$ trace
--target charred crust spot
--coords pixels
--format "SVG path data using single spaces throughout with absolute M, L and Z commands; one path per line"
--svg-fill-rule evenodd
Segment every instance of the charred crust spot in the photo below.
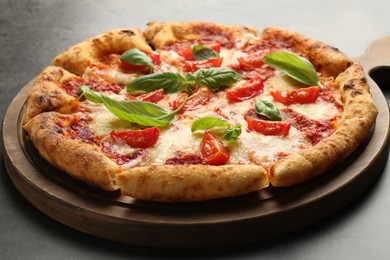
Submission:
M 360 79 L 360 82 L 364 84 L 367 83 L 367 79 L 364 77 Z
M 355 97 L 354 96 L 362 95 L 363 93 L 357 90 L 355 90 L 351 92 L 351 96 Z
M 100 44 L 100 39 L 96 38 L 95 38 L 93 39 L 92 40 L 93 44 L 97 45 Z
M 43 103 L 44 103 L 46 99 L 45 96 L 41 95 L 36 99 L 36 105 L 39 106 Z
M 337 51 L 335 52 L 339 52 L 341 51 L 337 48 L 336 47 L 330 46 L 332 50 Z
M 122 33 L 127 34 L 125 35 L 132 36 L 136 34 L 131 30 L 127 29 L 129 30 L 122 30 Z
M 343 88 L 345 92 L 346 91 L 354 88 L 356 86 L 352 83 L 348 84 L 344 84 Z

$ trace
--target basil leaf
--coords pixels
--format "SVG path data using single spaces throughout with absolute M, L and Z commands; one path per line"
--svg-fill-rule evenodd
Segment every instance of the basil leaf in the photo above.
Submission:
M 225 129 L 231 126 L 230 123 L 225 120 L 224 120 L 214 117 L 209 116 L 205 116 L 196 120 L 192 123 L 191 131 L 193 132 L 199 130 L 207 130 L 219 128 Z
M 239 124 L 236 125 L 232 127 L 227 129 L 225 134 L 223 138 L 226 142 L 236 141 L 240 135 L 242 131 L 241 125 Z
M 199 86 L 203 86 L 208 87 L 211 91 L 215 91 L 219 88 L 223 86 L 231 85 L 235 83 L 241 79 L 241 77 L 239 74 L 232 70 L 224 68 L 211 68 L 207 69 L 200 69 L 191 74 L 191 78 L 193 81 L 194 85 Z
M 81 96 L 84 96 L 91 101 L 97 103 L 103 103 L 108 110 L 119 118 L 130 122 L 139 124 L 145 126 L 164 126 L 169 124 L 173 120 L 176 113 L 183 107 L 186 102 L 185 99 L 181 106 L 174 111 L 170 112 L 155 104 L 150 102 L 145 102 L 136 100 L 124 101 L 118 101 L 110 98 L 102 94 L 91 90 L 86 86 L 81 86 L 78 91 L 81 92 Z
M 164 126 L 169 124 L 173 120 L 174 114 L 168 114 L 168 112 L 159 106 L 153 103 L 149 102 L 144 102 L 135 100 L 125 101 L 117 101 L 110 98 L 106 96 L 103 96 L 103 102 L 107 109 L 119 118 L 130 122 L 135 123 L 146 126 Z
M 89 100 L 95 103 L 103 103 L 102 96 L 102 94 L 101 93 L 90 90 L 88 86 L 82 85 L 78 90 L 79 98 L 80 100 L 83 96 L 84 97 Z
M 192 49 L 192 54 L 194 58 L 196 61 L 207 60 L 211 59 L 218 58 L 220 57 L 218 53 L 212 49 L 202 45 L 195 45 Z
M 238 125 L 232 126 L 228 121 L 224 120 L 214 117 L 209 116 L 205 116 L 196 120 L 192 123 L 191 131 L 194 132 L 200 130 L 211 130 L 216 133 L 219 134 L 224 135 L 223 137 L 224 141 L 230 142 L 233 141 L 237 140 L 242 131 L 241 129 L 241 125 L 237 124 Z
M 255 98 L 255 109 L 256 113 L 262 116 L 264 116 L 273 121 L 280 121 L 282 120 L 282 116 L 281 113 L 277 107 L 272 103 L 268 101 L 263 100 L 263 101 L 257 98 Z
M 120 58 L 122 60 L 131 64 L 136 65 L 145 65 L 149 67 L 149 71 L 150 73 L 154 71 L 154 66 L 152 61 L 150 57 L 143 52 L 135 48 L 128 50 L 121 55 Z
M 127 86 L 127 91 L 130 92 L 140 91 L 145 92 L 151 92 L 158 89 L 164 89 L 164 93 L 167 94 L 179 92 L 183 90 L 188 87 L 188 83 L 187 79 L 178 73 L 172 72 L 163 72 L 159 73 L 151 74 L 137 78 L 130 82 Z
M 316 85 L 323 89 L 325 87 L 321 83 L 313 65 L 310 61 L 302 57 L 296 55 L 292 53 L 281 51 L 276 51 L 278 52 L 273 52 L 263 57 L 262 61 L 275 68 L 276 69 L 283 71 L 288 75 L 294 79 L 298 81 L 307 85 Z

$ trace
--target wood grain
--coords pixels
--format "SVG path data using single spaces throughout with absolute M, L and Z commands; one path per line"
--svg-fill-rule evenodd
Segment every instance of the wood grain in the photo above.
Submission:
M 345 162 L 323 176 L 297 186 L 288 188 L 270 188 L 237 198 L 191 203 L 159 203 L 139 201 L 121 195 L 117 192 L 102 192 L 72 179 L 46 162 L 41 158 L 20 126 L 26 97 L 32 86 L 32 81 L 24 86 L 9 106 L 4 118 L 2 132 L 4 161 L 9 175 L 13 183 L 26 199 L 47 215 L 64 224 L 85 233 L 111 240 L 129 244 L 154 247 L 187 248 L 202 247 L 220 247 L 267 239 L 285 234 L 312 224 L 332 214 L 354 200 L 379 177 L 388 157 L 389 145 L 389 107 L 379 87 L 370 79 L 372 93 L 379 110 L 377 123 L 370 139 L 348 158 Z M 376 66 L 389 66 L 383 61 L 375 62 L 378 48 L 374 46 L 365 56 L 359 57 L 367 73 Z M 388 42 L 390 37 L 385 37 Z

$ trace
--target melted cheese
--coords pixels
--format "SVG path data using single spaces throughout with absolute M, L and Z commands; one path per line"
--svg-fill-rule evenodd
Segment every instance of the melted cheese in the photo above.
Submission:
M 267 136 L 248 130 L 244 116 L 247 111 L 254 108 L 254 99 L 231 103 L 226 99 L 225 92 L 220 91 L 214 95 L 208 104 L 195 110 L 186 112 L 176 118 L 173 123 L 165 127 L 160 128 L 160 134 L 158 142 L 152 147 L 146 149 L 146 154 L 131 161 L 121 166 L 127 168 L 143 165 L 162 165 L 178 152 L 197 153 L 202 137 L 202 133 L 191 133 L 191 125 L 194 120 L 206 116 L 212 116 L 228 120 L 232 125 L 241 124 L 242 133 L 236 142 L 228 143 L 231 154 L 228 164 L 260 164 L 268 167 L 281 153 L 286 154 L 297 152 L 311 146 L 310 141 L 299 131 L 292 126 L 288 137 Z M 110 112 L 101 104 L 96 104 L 86 101 L 85 103 L 91 112 L 92 121 L 89 126 L 98 136 L 105 136 L 106 140 L 113 143 L 112 149 L 119 154 L 123 155 L 132 154 L 138 150 L 128 146 L 124 141 L 112 139 L 109 135 L 112 130 L 135 129 L 132 124 L 118 118 Z M 270 94 L 270 90 L 287 90 L 297 88 L 300 83 L 291 80 L 282 73 L 278 73 L 266 82 L 263 93 L 256 98 L 273 102 L 280 110 L 286 106 L 274 101 Z M 315 104 L 297 105 L 290 106 L 295 110 L 313 119 L 331 118 L 339 113 L 337 109 L 333 104 L 318 100 Z M 85 78 L 98 77 L 115 80 L 126 85 L 133 76 L 113 71 L 95 71 L 86 69 Z M 162 64 L 159 71 L 177 71 L 176 66 L 180 66 L 181 58 L 175 51 L 161 51 Z M 221 49 L 220 55 L 224 58 L 222 68 L 238 63 L 237 58 L 247 54 L 237 50 Z M 170 109 L 170 102 L 178 98 L 178 94 L 166 95 L 158 104 L 165 109 Z M 119 95 L 110 94 L 111 98 L 123 100 L 126 92 L 124 89 Z M 247 41 L 256 41 L 255 35 L 248 35 Z

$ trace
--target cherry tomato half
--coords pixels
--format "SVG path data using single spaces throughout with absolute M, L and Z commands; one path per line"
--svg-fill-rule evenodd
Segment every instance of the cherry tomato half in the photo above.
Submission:
M 210 131 L 206 131 L 202 139 L 200 146 L 200 152 L 202 159 L 206 164 L 213 165 L 221 165 L 226 163 L 230 157 L 230 152 L 227 146 L 224 145 L 223 142 L 213 135 Z
M 312 87 L 296 89 L 288 91 L 271 91 L 271 94 L 275 100 L 282 103 L 286 105 L 294 104 L 296 103 L 303 104 L 314 103 L 317 99 L 319 96 L 320 92 L 320 88 L 317 86 L 312 86 Z
M 273 121 L 264 120 L 251 118 L 247 117 L 245 118 L 248 124 L 248 128 L 249 130 L 257 132 L 264 135 L 271 136 L 287 136 L 289 132 L 291 125 L 289 122 Z
M 270 53 L 271 52 L 267 49 L 265 50 L 264 50 L 255 54 L 246 56 L 238 57 L 237 59 L 239 63 L 241 68 L 244 70 L 251 70 L 255 68 L 260 68 L 264 63 L 262 60 L 262 58 L 266 55 Z
M 145 101 L 149 102 L 156 103 L 162 99 L 164 98 L 164 91 L 163 89 L 159 89 L 145 94 L 140 95 L 138 98 L 138 100 Z
M 223 59 L 223 57 L 219 57 L 221 58 L 216 58 L 207 60 L 195 61 L 185 61 L 184 64 L 184 68 L 186 72 L 194 72 L 200 69 L 205 69 L 215 67 L 220 67 L 222 63 Z
M 226 91 L 226 95 L 230 102 L 237 102 L 253 98 L 253 97 L 257 96 L 262 93 L 264 85 L 262 79 L 258 77 L 249 80 L 242 84 L 231 89 Z
M 126 141 L 127 144 L 133 148 L 147 148 L 153 146 L 157 141 L 159 137 L 160 133 L 160 129 L 157 127 L 149 127 L 151 128 L 147 128 L 140 130 L 131 130 L 113 131 L 110 133 L 111 137 L 115 138 L 119 138 L 125 141 Z

